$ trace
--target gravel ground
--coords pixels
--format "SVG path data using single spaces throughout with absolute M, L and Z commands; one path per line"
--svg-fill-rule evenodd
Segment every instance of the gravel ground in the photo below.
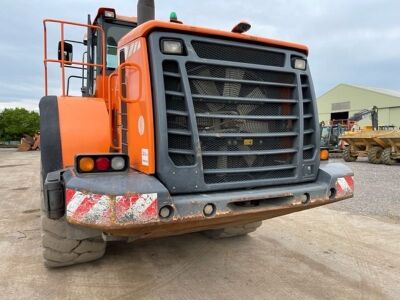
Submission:
M 351 164 L 356 174 L 357 196 L 356 201 L 346 200 L 339 204 L 327 206 L 268 220 L 255 232 L 246 237 L 221 240 L 211 240 L 198 233 L 145 241 L 137 241 L 131 244 L 111 243 L 107 246 L 106 254 L 100 261 L 54 270 L 43 267 L 41 255 L 39 164 L 39 152 L 20 152 L 0 149 L 0 299 L 205 299 L 396 299 L 400 297 L 400 225 L 392 221 L 394 214 L 400 212 L 396 207 L 396 167 L 374 166 L 363 162 Z M 374 216 L 376 211 L 387 219 Z M 375 217 L 361 216 L 361 212 Z M 380 185 L 385 194 L 379 192 Z
M 329 205 L 330 209 L 342 210 L 356 214 L 376 217 L 381 218 L 395 222 L 400 222 L 400 164 L 392 166 L 370 164 L 364 157 L 355 162 L 351 163 L 345 163 L 354 171 L 355 177 L 355 197 L 344 201 Z M 333 159 L 332 162 L 340 162 L 344 163 L 342 159 Z
M 41 255 L 39 164 L 39 152 L 17 152 L 13 150 L 0 150 L 0 299 L 179 299 L 294 299 L 400 299 L 400 225 L 392 221 L 394 212 L 400 212 L 395 206 L 398 176 L 380 176 L 390 170 L 395 174 L 398 167 L 375 166 L 364 163 L 351 164 L 356 173 L 357 197 L 355 201 L 347 200 L 339 204 L 321 207 L 268 220 L 255 232 L 246 237 L 218 240 L 211 240 L 198 233 L 130 243 L 109 243 L 104 257 L 96 262 L 58 269 L 48 269 L 43 266 Z M 377 201 L 378 187 L 384 183 L 385 194 Z M 375 217 L 376 212 L 386 217 Z M 367 181 L 363 174 L 370 174 Z

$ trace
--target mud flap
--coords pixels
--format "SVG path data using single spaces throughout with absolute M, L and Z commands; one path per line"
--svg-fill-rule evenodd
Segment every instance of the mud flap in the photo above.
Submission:
M 50 172 L 47 176 L 45 181 L 43 190 L 44 196 L 44 206 L 45 212 L 47 217 L 51 219 L 59 219 L 64 216 L 65 212 L 64 190 L 64 186 L 62 180 L 62 171 L 56 171 L 54 172 Z

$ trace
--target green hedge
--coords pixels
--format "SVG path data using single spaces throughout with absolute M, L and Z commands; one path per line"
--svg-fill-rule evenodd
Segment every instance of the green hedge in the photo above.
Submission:
M 34 111 L 29 111 L 23 108 L 15 108 L 11 109 L 5 109 L 0 112 L 0 141 L 11 141 L 20 140 L 24 133 L 33 136 L 39 129 L 39 114 Z

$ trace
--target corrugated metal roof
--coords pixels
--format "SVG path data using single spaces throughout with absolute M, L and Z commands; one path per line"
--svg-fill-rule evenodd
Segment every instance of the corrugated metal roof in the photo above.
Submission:
M 389 96 L 396 97 L 400 98 L 400 91 L 391 90 L 380 88 L 369 87 L 361 86 L 357 85 L 345 84 L 346 85 L 362 89 L 370 91 L 377 93 L 384 94 Z

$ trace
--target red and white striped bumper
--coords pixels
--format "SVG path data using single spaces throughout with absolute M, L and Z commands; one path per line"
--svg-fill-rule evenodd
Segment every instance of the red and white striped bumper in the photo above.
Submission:
M 244 221 L 259 215 L 260 220 L 315 207 L 346 199 L 353 197 L 354 189 L 353 173 L 346 166 L 339 164 L 328 164 L 320 167 L 319 175 L 316 181 L 291 185 L 266 187 L 249 190 L 237 190 L 208 193 L 199 193 L 179 195 L 171 195 L 159 181 L 153 177 L 134 172 L 123 175 L 119 174 L 113 175 L 77 176 L 72 172 L 64 172 L 63 176 L 64 180 L 61 190 L 65 188 L 65 195 L 62 199 L 65 204 L 65 214 L 68 222 L 82 226 L 95 228 L 105 232 L 113 232 L 118 235 L 126 235 L 131 234 L 146 235 L 157 231 L 164 232 L 167 225 L 180 230 L 184 227 L 201 229 L 204 221 L 216 226 L 234 220 L 239 220 L 242 216 Z M 231 203 L 250 201 L 259 201 L 267 204 L 269 199 L 282 199 L 274 204 L 272 200 L 270 205 L 261 205 L 253 207 L 242 206 L 236 206 Z M 173 210 L 171 216 L 163 219 L 159 215 L 159 209 L 169 205 Z M 211 216 L 206 216 L 203 208 L 211 203 L 215 208 L 215 213 Z M 308 201 L 303 201 L 306 194 Z M 50 195 L 55 193 L 46 193 Z
M 133 224 L 145 224 L 154 222 L 158 220 L 157 193 L 123 195 L 117 196 L 89 193 L 67 188 L 66 191 L 66 217 L 68 222 L 82 225 L 93 226 L 97 225 L 110 227 Z
M 353 176 L 347 176 L 343 177 L 339 177 L 336 182 L 335 189 L 336 187 L 336 197 L 339 198 L 346 198 L 351 197 L 354 193 L 354 180 Z

